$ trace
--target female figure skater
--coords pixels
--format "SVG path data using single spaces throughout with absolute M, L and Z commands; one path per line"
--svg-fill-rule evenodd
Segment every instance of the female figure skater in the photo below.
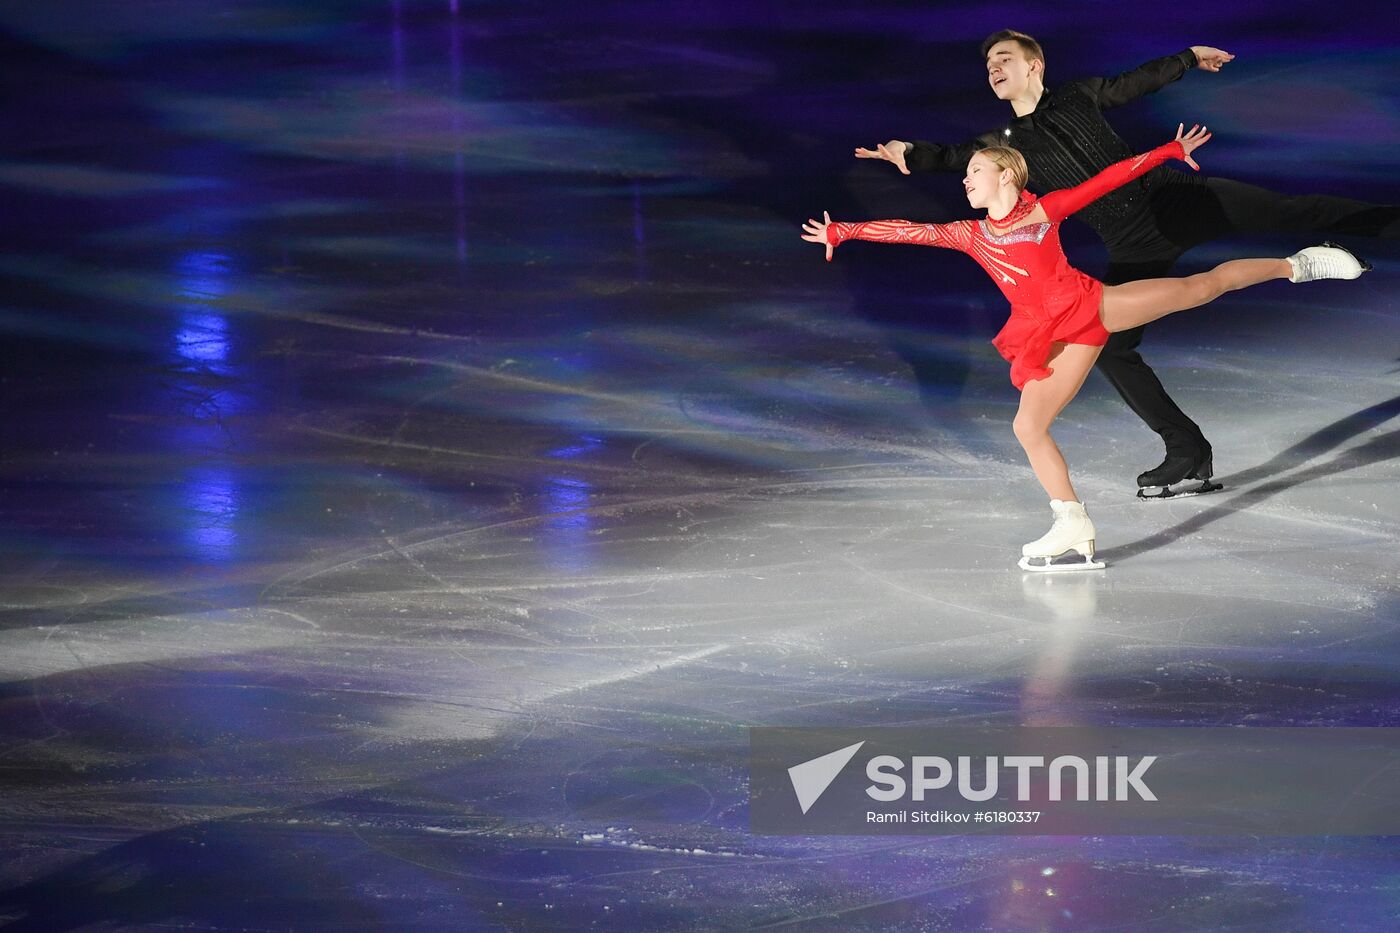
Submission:
M 1024 190 L 1028 169 L 1019 151 L 991 146 L 972 155 L 963 184 L 971 207 L 987 210 L 985 219 L 921 225 L 899 220 L 847 223 L 807 220 L 802 239 L 825 245 L 828 262 L 836 245 L 850 239 L 946 247 L 967 253 L 988 272 L 1011 303 L 1011 318 L 991 342 L 1011 365 L 1011 381 L 1023 393 L 1012 427 L 1041 485 L 1050 496 L 1055 523 L 1047 534 L 1023 547 L 1020 567 L 1034 571 L 1102 569 L 1104 564 L 1093 559 L 1095 529 L 1072 488 L 1065 459 L 1049 433 L 1050 425 L 1081 387 L 1110 333 L 1138 327 L 1174 312 L 1201 306 L 1228 292 L 1275 279 L 1302 282 L 1330 278 L 1353 279 L 1371 268 L 1348 251 L 1330 244 L 1309 248 L 1285 259 L 1232 260 L 1203 273 L 1179 278 L 1158 278 L 1107 286 L 1068 265 L 1059 241 L 1059 222 L 1098 198 L 1174 157 L 1199 170 L 1190 153 L 1211 138 L 1205 127 L 1195 127 L 1187 134 L 1180 125 L 1174 140 L 1142 155 L 1116 163 L 1082 184 L 1037 198 Z M 1055 565 L 1054 559 L 1073 551 L 1078 561 Z

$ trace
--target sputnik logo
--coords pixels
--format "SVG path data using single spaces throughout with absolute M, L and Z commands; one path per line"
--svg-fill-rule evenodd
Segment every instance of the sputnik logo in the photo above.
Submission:
M 788 773 L 803 814 L 806 814 L 855 754 L 866 743 L 863 741 L 788 768 Z

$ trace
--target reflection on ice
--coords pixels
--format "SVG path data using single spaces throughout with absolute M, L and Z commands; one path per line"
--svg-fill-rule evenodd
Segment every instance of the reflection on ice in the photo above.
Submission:
M 237 540 L 236 524 L 239 511 L 239 492 L 235 471 L 225 467 L 210 466 L 191 468 L 183 488 L 187 513 L 187 539 L 194 555 L 201 560 L 220 562 L 234 559 Z

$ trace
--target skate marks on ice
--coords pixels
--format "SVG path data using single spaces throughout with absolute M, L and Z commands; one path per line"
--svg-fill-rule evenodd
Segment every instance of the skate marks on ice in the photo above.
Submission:
M 1319 430 L 1277 454 L 1267 462 L 1231 475 L 1232 482 L 1239 487 L 1260 480 L 1275 477 L 1317 456 L 1336 449 L 1346 442 L 1370 430 L 1377 428 L 1400 415 L 1400 395 L 1372 405 Z M 1379 456 L 1366 462 L 1380 462 L 1400 455 L 1398 451 L 1390 457 Z
M 1103 553 L 1107 559 L 1121 562 L 1143 555 L 1192 535 L 1220 520 L 1250 509 L 1287 491 L 1316 481 L 1332 479 L 1348 472 L 1400 459 L 1400 429 L 1392 430 L 1345 450 L 1328 460 L 1294 472 L 1288 472 L 1316 457 L 1332 451 L 1351 439 L 1383 425 L 1400 415 L 1400 395 L 1357 412 L 1317 431 L 1261 464 L 1227 476 L 1227 489 L 1210 497 L 1211 507 L 1173 526 Z M 1378 536 L 1389 538 L 1382 530 L 1376 530 Z M 1260 485 L 1242 488 L 1263 480 Z
M 1221 599 L 1178 593 L 1165 621 L 1141 622 L 1141 597 L 1091 579 L 1019 581 L 1005 553 L 1025 515 L 996 505 L 1021 466 L 993 469 L 891 465 L 704 491 L 685 501 L 607 502 L 521 521 L 403 535 L 296 567 L 263 593 L 264 605 L 297 613 L 302 636 L 325 639 L 314 650 L 247 654 L 222 691 L 206 681 L 208 665 L 159 663 L 151 696 L 204 719 L 175 723 L 190 735 L 217 736 L 234 724 L 248 739 L 210 742 L 153 760 L 164 769 L 135 782 L 84 782 L 10 807 L 97 811 L 119 826 L 85 827 L 82 855 L 56 854 L 33 883 L 0 895 L 0 913 L 27 913 L 29 929 L 74 927 L 113 917 L 138 925 L 192 917 L 220 926 L 236 908 L 241 922 L 275 926 L 305 916 L 349 927 L 347 903 L 388 929 L 518 926 L 602 916 L 630 928 L 787 926 L 895 929 L 933 909 L 952 929 L 1015 928 L 1028 917 L 1049 924 L 1067 902 L 1081 921 L 1108 924 L 1125 912 L 1178 919 L 1183 901 L 1196 905 L 1204 929 L 1223 918 L 1202 905 L 1243 886 L 1271 905 L 1284 929 L 1298 906 L 1277 893 L 1281 884 L 1317 897 L 1319 882 L 1296 880 L 1300 848 L 1261 881 L 1257 850 L 1245 844 L 1209 852 L 1136 840 L 1036 844 L 954 840 L 875 847 L 850 840 L 764 840 L 747 835 L 743 816 L 743 724 L 1096 718 L 1109 714 L 1150 722 L 1179 693 L 1181 715 L 1215 716 L 1232 705 L 1201 700 L 1197 684 L 1240 692 L 1255 681 L 1230 650 L 1266 639 L 1203 615 Z M 83 672 L 86 697 L 150 722 L 127 685 L 100 682 L 101 668 Z M 1339 877 L 1375 851 L 1344 846 L 1325 861 Z M 282 690 L 310 706 L 295 717 L 268 710 Z M 52 715 L 67 683 L 47 680 L 45 710 Z M 250 764 L 220 771 L 221 791 L 199 775 L 233 759 Z M 1011 909 L 1005 892 L 1052 889 Z M 170 718 L 141 727 L 168 746 Z M 226 903 L 230 878 L 255 896 Z M 494 735 L 471 740 L 464 723 L 493 728 Z M 1182 668 L 1182 651 L 1215 661 Z
M 25 917 L 12 930 L 77 929 L 101 921 L 148 926 L 180 916 L 187 923 L 279 927 L 301 918 L 306 926 L 421 930 L 579 928 L 595 917 L 621 929 L 1050 929 L 1067 909 L 1085 929 L 1112 928 L 1125 914 L 1177 928 L 1222 929 L 1239 898 L 1255 903 L 1250 917 L 1290 930 L 1306 900 L 1333 907 L 1394 871 L 1394 855 L 1368 840 L 1338 840 L 1322 853 L 1291 840 L 1274 841 L 1266 857 L 1249 841 L 1219 841 L 1207 848 L 1168 839 L 976 839 L 898 840 L 758 838 L 744 834 L 733 783 L 669 759 L 679 748 L 644 719 L 604 722 L 589 717 L 582 735 L 610 739 L 612 754 L 579 757 L 577 743 L 530 739 L 508 760 L 481 759 L 441 778 L 328 801 L 319 807 L 243 816 L 141 836 L 84 857 L 31 883 L 0 893 L 0 914 Z M 510 802 L 500 786 L 514 785 L 516 804 L 540 804 L 534 819 L 501 818 L 487 810 Z M 710 752 L 727 768 L 740 766 L 733 747 Z M 696 820 L 707 805 L 700 789 L 716 795 L 714 815 Z M 589 768 L 600 780 L 587 785 L 566 778 Z M 550 796 L 538 774 L 569 787 Z M 1364 905 L 1351 904 L 1351 916 L 1370 916 Z M 688 742 L 705 742 L 703 734 L 687 733 Z

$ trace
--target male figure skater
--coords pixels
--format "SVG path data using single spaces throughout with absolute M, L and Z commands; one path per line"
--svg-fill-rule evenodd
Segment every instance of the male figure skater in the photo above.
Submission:
M 958 145 L 892 140 L 874 149 L 857 148 L 856 157 L 890 160 L 900 171 L 965 171 L 972 154 L 990 145 L 1018 148 L 1029 165 L 1029 185 L 1040 192 L 1073 187 L 1133 153 L 1101 114 L 1104 109 L 1125 104 L 1181 78 L 1191 67 L 1216 73 L 1235 56 L 1214 47 L 1196 46 L 1112 78 L 1090 78 L 1068 83 L 1053 91 L 1044 87 L 1045 56 L 1037 40 L 1020 32 L 1004 30 L 987 37 L 982 46 L 990 86 L 997 97 L 1010 103 L 1015 117 L 1002 128 Z M 1400 237 L 1400 207 L 1321 195 L 1289 196 L 1226 179 L 1205 178 L 1160 167 L 1075 214 L 1095 230 L 1108 248 L 1109 264 L 1103 280 L 1108 285 L 1168 276 L 1177 258 L 1193 246 L 1231 234 L 1326 232 L 1362 236 Z M 1138 351 L 1144 326 L 1112 334 L 1096 364 L 1135 413 L 1163 439 L 1167 453 L 1161 465 L 1138 476 L 1139 497 L 1156 498 L 1215 491 L 1211 446 L 1199 428 L 1174 402 Z

